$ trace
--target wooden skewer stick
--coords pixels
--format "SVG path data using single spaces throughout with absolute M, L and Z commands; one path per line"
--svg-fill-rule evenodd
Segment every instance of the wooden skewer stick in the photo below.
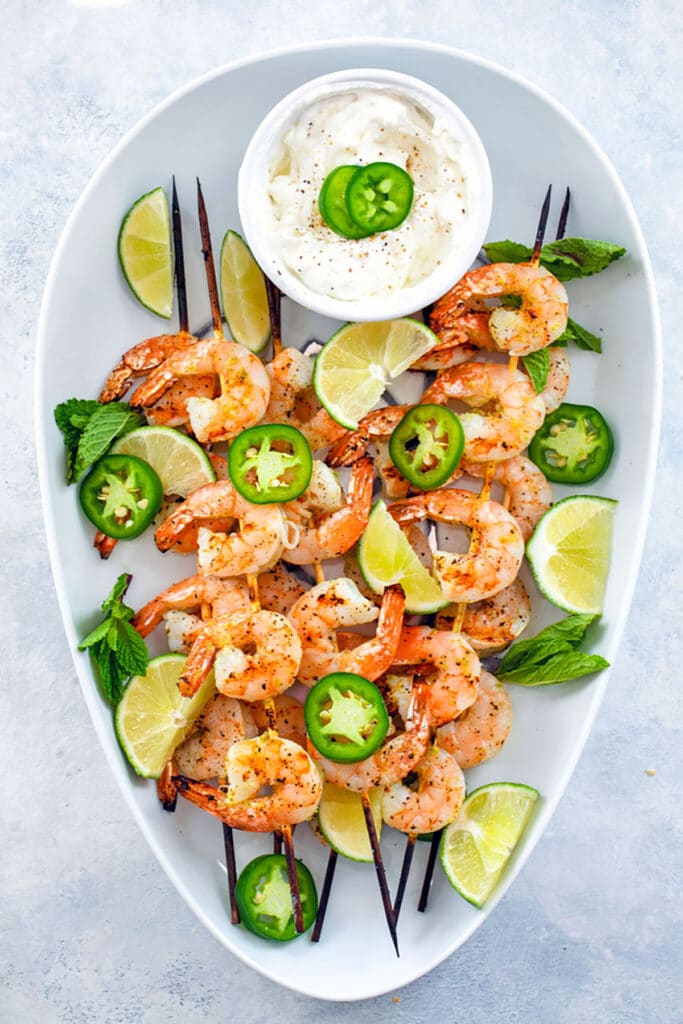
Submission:
M 368 795 L 366 791 L 360 795 L 368 833 L 373 853 L 373 859 L 388 927 L 397 957 L 400 957 L 396 928 L 396 923 L 385 872 L 380 845 L 376 830 Z
M 431 838 L 429 854 L 421 891 L 417 908 L 419 912 L 425 912 L 427 907 L 430 889 L 441 837 L 443 829 L 433 833 Z
M 328 859 L 317 915 L 311 937 L 312 942 L 318 942 L 321 934 L 328 903 L 337 863 L 338 855 L 335 850 L 330 849 Z
M 394 919 L 397 925 L 400 913 L 414 853 L 416 840 L 416 836 L 410 832 L 407 838 L 399 881 L 393 905 L 393 909 Z
M 532 256 L 530 262 L 533 265 L 538 266 L 540 262 L 541 251 L 543 244 L 549 213 L 551 199 L 552 185 L 549 186 L 542 206 Z
M 184 253 L 181 218 L 175 178 L 173 175 L 172 192 L 172 228 L 174 248 L 174 272 L 178 304 L 179 332 L 189 334 L 189 321 L 184 260 Z
M 281 294 L 278 288 L 267 276 L 265 279 L 271 332 L 271 336 L 273 348 L 273 358 L 279 355 L 283 348 L 281 332 Z
M 566 232 L 567 222 L 569 213 L 571 198 L 570 188 L 567 187 L 557 227 L 556 236 L 556 240 L 559 240 L 563 238 Z
M 206 207 L 200 182 L 197 177 L 197 191 L 198 213 L 202 246 L 202 254 L 204 259 L 207 284 L 209 295 L 214 334 L 218 339 L 223 338 L 222 316 L 219 303 L 217 282 L 213 257 L 211 238 Z

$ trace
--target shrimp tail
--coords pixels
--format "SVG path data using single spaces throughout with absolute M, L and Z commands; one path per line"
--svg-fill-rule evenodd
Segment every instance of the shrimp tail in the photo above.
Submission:
M 205 636 L 200 635 L 194 641 L 183 670 L 178 680 L 178 688 L 182 696 L 191 697 L 196 693 L 211 669 L 216 655 L 216 646 Z
M 218 788 L 204 782 L 197 782 L 182 775 L 172 775 L 171 781 L 181 795 L 191 803 L 229 825 L 233 824 L 230 808 L 225 805 L 225 798 Z

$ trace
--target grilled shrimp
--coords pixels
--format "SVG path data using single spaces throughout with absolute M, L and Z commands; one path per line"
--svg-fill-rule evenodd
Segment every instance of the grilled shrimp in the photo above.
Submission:
M 324 514 L 321 518 L 316 517 L 309 525 L 299 525 L 300 534 L 298 543 L 283 555 L 286 561 L 296 564 L 310 565 L 314 562 L 342 555 L 356 543 L 367 524 L 371 506 L 374 474 L 371 459 L 364 458 L 354 464 L 345 505 L 336 511 Z
M 458 328 L 458 320 L 469 314 L 485 314 L 488 318 L 487 326 L 496 348 L 512 355 L 523 356 L 543 348 L 555 341 L 565 330 L 567 322 L 568 300 L 565 288 L 546 268 L 529 263 L 493 263 L 470 271 L 442 298 L 434 305 L 430 315 L 430 325 L 443 341 L 462 335 Z M 501 305 L 491 308 L 491 300 L 504 299 L 509 296 L 516 296 L 522 301 L 519 309 Z
M 320 404 L 313 389 L 313 360 L 295 348 L 285 348 L 265 367 L 271 383 L 270 397 L 264 418 L 264 422 L 288 424 L 303 432 L 313 452 L 326 448 L 345 432 L 344 428 L 334 421 Z
M 415 835 L 438 831 L 454 819 L 462 806 L 465 795 L 465 782 L 462 770 L 454 756 L 443 749 L 432 746 L 413 769 L 417 777 L 417 789 L 413 788 L 404 781 L 395 782 L 385 792 L 382 799 L 382 815 L 385 823 L 403 832 Z
M 211 374 L 192 377 L 182 377 L 175 381 L 161 396 L 154 404 L 145 406 L 144 413 L 148 423 L 161 426 L 176 427 L 186 425 L 190 430 L 190 400 L 196 399 L 209 400 L 215 399 L 220 394 L 218 377 Z
M 249 595 L 245 580 L 195 575 L 174 584 L 151 600 L 136 613 L 131 623 L 143 638 L 149 635 L 169 611 L 179 611 L 188 612 L 197 610 L 203 605 L 209 605 L 211 617 L 249 610 Z
M 505 365 L 485 363 L 465 363 L 441 374 L 425 392 L 422 401 L 443 404 L 456 399 L 464 402 L 471 409 L 459 416 L 465 436 L 464 458 L 474 462 L 501 461 L 518 454 L 525 449 L 545 418 L 545 405 L 542 397 L 536 394 L 529 378 L 519 370 L 512 371 Z
M 503 486 L 506 496 L 505 503 L 508 510 L 518 523 L 524 539 L 528 540 L 541 517 L 552 505 L 552 488 L 542 472 L 528 457 L 518 455 L 497 464 L 492 478 Z M 485 467 L 480 463 L 468 463 L 464 460 L 459 466 L 467 473 L 476 477 L 484 477 Z
M 330 466 L 349 466 L 366 454 L 370 443 L 387 440 L 408 411 L 413 407 L 410 405 L 392 405 L 373 410 L 360 420 L 358 427 L 352 430 L 345 430 L 332 447 L 326 460 Z
M 519 637 L 529 623 L 531 612 L 531 604 L 527 591 L 520 579 L 516 579 L 513 583 L 489 598 L 467 605 L 460 632 L 476 651 L 491 653 L 507 645 Z M 435 623 L 436 629 L 451 630 L 458 606 L 452 605 L 437 614 Z
M 425 689 L 425 698 L 431 725 L 437 726 L 454 719 L 471 705 L 476 698 L 480 667 L 479 659 L 469 643 L 460 635 L 424 626 L 405 626 L 402 631 L 393 662 L 395 668 L 417 665 L 426 666 L 434 672 L 428 676 L 429 684 Z
M 556 410 L 564 400 L 569 386 L 571 366 L 569 358 L 565 349 L 554 347 L 548 349 L 550 365 L 545 387 L 540 396 L 544 402 L 547 414 Z
M 524 555 L 524 542 L 521 531 L 515 519 L 503 506 L 493 501 L 481 501 L 477 495 L 461 489 L 440 489 L 389 505 L 389 512 L 401 526 L 423 519 L 432 519 L 453 524 L 459 523 L 471 528 L 469 552 L 465 553 L 435 551 L 433 563 L 434 571 L 448 600 L 469 603 L 489 598 L 509 585 L 516 577 Z
M 489 312 L 463 314 L 446 327 L 442 325 L 439 331 L 434 330 L 439 336 L 439 342 L 425 355 L 412 364 L 410 369 L 420 371 L 441 371 L 475 358 L 480 350 L 496 351 L 497 347 L 489 328 Z M 432 311 L 430 322 L 437 323 L 444 320 Z
M 100 393 L 99 402 L 108 403 L 122 398 L 136 378 L 147 375 L 158 367 L 166 360 L 198 343 L 200 339 L 183 331 L 173 335 L 165 334 L 146 339 L 136 345 L 123 354 L 118 364 L 114 367 Z M 211 383 L 215 383 L 214 375 L 210 375 Z
M 292 606 L 307 590 L 298 578 L 288 571 L 282 562 L 278 562 L 273 568 L 260 574 L 258 578 L 258 588 L 260 605 L 265 609 L 278 612 L 283 615 L 288 615 Z
M 144 408 L 157 402 L 178 378 L 209 374 L 219 376 L 221 392 L 218 398 L 191 397 L 187 399 L 187 408 L 191 427 L 197 439 L 205 443 L 228 439 L 260 421 L 267 408 L 270 391 L 270 381 L 261 361 L 246 348 L 236 343 L 222 339 L 213 338 L 195 344 L 186 350 L 179 351 L 163 362 L 134 393 L 131 399 L 131 405 Z
M 311 818 L 317 809 L 322 793 L 322 780 L 317 767 L 305 749 L 295 742 L 266 732 L 259 736 L 233 744 L 228 751 L 224 769 L 228 780 L 227 788 L 217 789 L 205 783 L 191 781 L 181 776 L 175 776 L 173 780 L 179 792 L 188 800 L 232 827 L 253 832 L 269 832 L 277 830 L 283 826 L 297 824 Z M 265 786 L 271 791 L 265 795 L 259 795 Z
M 326 780 L 343 788 L 362 793 L 376 786 L 389 786 L 408 775 L 424 755 L 429 741 L 430 725 L 422 685 L 418 684 L 414 689 L 403 732 L 399 732 L 386 741 L 378 750 L 365 760 L 349 764 L 334 762 L 322 757 L 309 742 L 309 751 L 322 770 Z
M 226 757 L 229 749 L 234 743 L 245 739 L 255 728 L 250 709 L 243 703 L 233 698 L 217 693 L 210 699 L 195 724 L 190 734 L 174 752 L 173 759 L 177 772 L 197 781 L 204 781 L 223 775 Z
M 217 690 L 227 695 L 249 701 L 263 700 L 284 692 L 295 680 L 301 658 L 302 650 L 298 634 L 290 622 L 277 612 L 258 611 L 220 616 L 205 623 L 195 639 L 178 682 L 179 691 L 185 696 L 191 696 L 196 692 L 213 665 L 215 669 Z
M 281 506 L 273 504 L 254 505 L 242 498 L 229 480 L 220 480 L 199 487 L 156 529 L 155 538 L 158 548 L 163 551 L 177 548 L 184 540 L 186 531 L 192 527 L 196 528 L 199 570 L 204 573 L 225 576 L 236 576 L 256 572 L 273 566 L 281 556 L 290 537 L 290 531 Z M 202 525 L 206 521 L 215 521 L 218 517 L 230 520 L 240 519 L 240 529 L 234 533 L 214 533 Z
M 305 747 L 306 743 L 306 728 L 303 705 L 293 697 L 287 694 L 280 694 L 273 698 L 273 704 L 275 715 L 275 727 L 278 734 L 284 738 L 300 744 Z M 263 702 L 255 702 L 244 706 L 250 711 L 257 733 L 269 728 L 270 723 Z
M 507 739 L 512 723 L 512 710 L 509 696 L 495 677 L 483 670 L 479 679 L 477 699 L 467 711 L 457 720 L 444 725 L 437 730 L 437 742 L 453 755 L 462 769 L 468 769 L 495 756 Z
M 391 587 L 385 591 L 379 613 L 376 606 L 364 598 L 351 580 L 343 577 L 317 584 L 301 597 L 291 609 L 289 615 L 297 630 L 302 643 L 302 657 L 298 675 L 301 682 L 310 685 L 327 674 L 338 671 L 355 673 L 372 680 L 378 678 L 392 663 L 401 633 L 405 600 L 401 588 Z M 373 638 L 360 637 L 358 645 L 339 651 L 335 631 L 340 627 L 369 623 L 378 618 L 377 632 Z

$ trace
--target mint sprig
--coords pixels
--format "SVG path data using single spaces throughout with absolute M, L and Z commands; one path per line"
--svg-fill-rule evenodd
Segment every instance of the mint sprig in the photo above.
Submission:
M 123 599 L 132 579 L 132 575 L 124 573 L 118 577 L 111 592 L 105 599 L 101 606 L 106 618 L 82 640 L 78 647 L 80 651 L 89 650 L 98 673 L 103 692 L 113 706 L 121 699 L 127 680 L 133 675 L 145 675 L 148 662 L 148 651 L 143 639 L 129 623 L 135 611 L 123 603 Z
M 540 394 L 545 388 L 550 367 L 550 357 L 547 349 L 542 349 L 522 357 L 522 361 L 537 394 Z
M 540 263 L 562 282 L 594 275 L 602 271 L 615 261 L 621 258 L 627 251 L 624 247 L 603 241 L 574 237 L 556 240 L 543 246 L 540 255 Z M 490 262 L 509 262 L 513 263 L 528 262 L 533 254 L 533 250 L 528 246 L 508 240 L 486 243 L 483 247 Z
M 602 343 L 600 338 L 583 327 L 571 318 L 568 317 L 567 326 L 562 334 L 553 344 L 560 346 L 566 346 L 569 341 L 573 342 L 579 348 L 585 350 L 593 351 L 598 353 L 602 353 Z
M 72 398 L 58 405 L 54 411 L 55 421 L 63 434 L 66 449 L 67 483 L 76 483 L 84 474 L 109 448 L 117 438 L 146 423 L 143 415 L 132 410 L 127 403 L 117 402 L 102 404 L 94 400 Z
M 597 615 L 575 614 L 567 617 L 541 631 L 537 636 L 517 642 L 507 652 L 498 666 L 497 675 L 502 682 L 528 686 L 549 685 L 572 680 L 608 667 L 609 663 L 600 655 L 583 653 L 579 650 L 589 626 L 596 619 Z

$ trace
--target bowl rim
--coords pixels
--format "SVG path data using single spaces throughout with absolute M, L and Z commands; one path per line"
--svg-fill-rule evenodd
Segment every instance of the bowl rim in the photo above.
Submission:
M 165 874 L 201 923 L 225 948 L 262 975 L 301 994 L 329 1001 L 344 1002 L 372 998 L 395 990 L 395 985 L 372 984 L 362 997 L 352 994 L 327 996 L 289 984 L 244 950 L 233 950 L 222 931 L 214 926 L 167 858 L 163 844 L 158 842 L 132 795 L 131 779 L 97 713 L 99 697 L 90 674 L 77 656 L 77 638 L 71 620 L 71 611 L 61 570 L 57 532 L 51 515 L 46 422 L 44 399 L 45 362 L 48 334 L 48 315 L 62 258 L 81 211 L 119 153 L 163 111 L 204 84 L 236 69 L 266 60 L 301 53 L 348 48 L 416 49 L 458 58 L 508 79 L 540 99 L 573 127 L 605 168 L 627 216 L 642 253 L 645 285 L 651 303 L 654 377 L 650 448 L 643 474 L 643 513 L 640 529 L 632 539 L 632 559 L 629 576 L 622 591 L 623 617 L 615 628 L 612 644 L 606 654 L 613 657 L 622 639 L 640 567 L 652 501 L 661 423 L 663 358 L 660 316 L 652 267 L 646 245 L 633 204 L 611 161 L 583 124 L 554 97 L 518 73 L 488 59 L 459 48 L 422 39 L 371 37 L 343 38 L 293 44 L 251 54 L 219 66 L 177 88 L 132 126 L 96 168 L 67 218 L 50 263 L 37 324 L 34 379 L 34 422 L 38 475 L 47 544 L 59 609 L 75 670 L 91 720 L 107 762 L 134 819 Z M 510 868 L 502 885 L 477 918 L 446 949 L 423 966 L 406 974 L 403 985 L 429 973 L 464 944 L 503 898 L 533 852 L 568 785 L 593 726 L 611 671 L 607 668 L 596 681 L 594 699 L 554 795 L 545 799 L 534 817 L 534 827 Z
M 291 299 L 308 310 L 340 321 L 363 322 L 393 319 L 404 316 L 430 305 L 447 292 L 472 265 L 486 237 L 493 209 L 493 183 L 487 152 L 475 126 L 462 109 L 443 92 L 417 76 L 384 68 L 352 67 L 315 77 L 285 94 L 268 112 L 257 126 L 245 150 L 238 174 L 237 190 L 239 215 L 246 239 L 257 261 L 267 275 Z M 444 263 L 419 282 L 394 294 L 366 296 L 352 300 L 342 300 L 314 290 L 295 274 L 278 254 L 256 210 L 256 204 L 261 201 L 261 190 L 266 188 L 269 160 L 274 148 L 295 119 L 310 105 L 322 99 L 349 91 L 353 86 L 392 89 L 415 100 L 430 112 L 441 116 L 465 145 L 476 198 L 474 213 L 467 226 L 466 244 L 450 253 Z

